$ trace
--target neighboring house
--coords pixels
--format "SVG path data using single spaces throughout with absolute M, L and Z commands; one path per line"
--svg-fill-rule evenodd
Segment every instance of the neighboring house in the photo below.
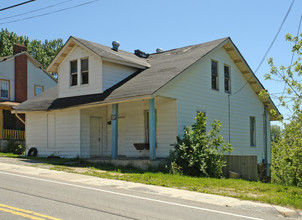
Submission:
M 48 71 L 58 73 L 59 85 L 46 92 L 23 103 L 15 108 L 17 112 L 26 113 L 26 139 L 27 147 L 36 147 L 40 156 L 56 155 L 67 157 L 80 157 L 84 158 L 95 157 L 130 158 L 148 158 L 152 159 L 167 157 L 176 144 L 176 135 L 182 135 L 184 126 L 193 125 L 197 112 L 204 111 L 208 119 L 207 130 L 211 124 L 215 118 L 224 123 L 221 132 L 227 142 L 231 143 L 234 149 L 233 155 L 257 155 L 259 163 L 263 160 L 270 161 L 270 142 L 269 137 L 270 121 L 275 120 L 279 113 L 270 98 L 260 101 L 258 94 L 263 87 L 229 37 L 201 44 L 165 51 L 158 50 L 157 53 L 148 55 L 136 49 L 135 54 L 119 50 L 116 45 L 112 48 L 71 36 L 62 49 L 48 67 Z M 277 111 L 277 115 L 269 115 L 272 109 Z
M 43 69 L 41 64 L 26 52 L 26 47 L 19 45 L 14 45 L 13 51 L 13 55 L 4 57 L 0 57 L 0 145 L 2 145 L 3 140 L 11 139 L 24 140 L 25 134 L 24 134 L 25 126 L 23 122 L 25 119 L 24 114 L 16 115 L 11 113 L 12 106 L 16 106 L 20 103 L 56 85 L 57 84 L 56 80 L 52 77 Z

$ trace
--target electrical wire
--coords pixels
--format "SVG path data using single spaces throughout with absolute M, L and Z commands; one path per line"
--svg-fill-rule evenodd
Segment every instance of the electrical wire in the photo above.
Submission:
M 72 0 L 69 0 L 55 4 L 51 5 L 41 8 L 30 11 L 23 13 L 19 14 L 6 17 L 2 18 L 0 18 L 0 20 L 3 20 L 16 17 L 23 15 L 24 15 L 35 12 L 46 9 L 57 6 L 61 4 L 63 4 L 67 2 L 74 1 Z
M 65 8 L 58 10 L 42 14 L 34 16 L 28 17 L 22 19 L 12 20 L 14 21 L 4 22 L 0 23 L 0 25 L 5 24 L 13 23 L 17 22 L 31 19 L 39 17 L 44 16 L 51 14 L 60 12 L 75 8 L 90 4 L 94 2 L 101 1 L 99 0 L 95 0 L 91 1 L 77 5 L 70 7 Z
M 26 4 L 30 3 L 34 1 L 37 1 L 35 0 L 31 0 L 24 2 L 14 5 L 4 8 L 0 9 L 0 11 L 8 10 L 9 9 L 20 6 Z
M 289 14 L 295 1 L 296 0 L 293 0 L 280 26 L 274 38 L 262 59 L 259 64 L 254 73 L 255 74 L 256 74 L 266 57 L 268 53 L 272 47 L 276 40 L 283 26 L 283 25 Z M 234 95 L 240 92 L 249 82 L 254 76 L 253 73 L 252 75 L 241 88 L 232 94 L 230 95 Z

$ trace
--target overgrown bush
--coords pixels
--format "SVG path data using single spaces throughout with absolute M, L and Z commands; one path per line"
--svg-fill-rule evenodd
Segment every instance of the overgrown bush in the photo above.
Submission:
M 25 145 L 17 144 L 15 140 L 11 138 L 8 140 L 7 149 L 7 153 L 12 153 L 20 155 L 25 154 Z
M 272 161 L 271 170 L 272 182 L 280 184 L 288 185 L 292 185 L 302 187 L 302 125 L 302 113 L 297 115 L 299 116 L 295 116 L 289 124 L 284 124 L 284 128 L 282 131 L 282 135 L 278 142 L 272 142 Z
M 195 124 L 189 127 L 184 127 L 184 133 L 183 137 L 177 137 L 177 144 L 174 151 L 171 151 L 168 160 L 166 167 L 170 173 L 176 173 L 193 176 L 204 177 L 211 177 L 220 178 L 222 175 L 222 168 L 227 164 L 223 158 L 224 153 L 232 151 L 231 145 L 225 142 L 223 138 L 219 133 L 221 129 L 222 124 L 216 119 L 212 125 L 212 129 L 208 132 L 206 132 L 206 118 L 203 113 L 198 113 Z

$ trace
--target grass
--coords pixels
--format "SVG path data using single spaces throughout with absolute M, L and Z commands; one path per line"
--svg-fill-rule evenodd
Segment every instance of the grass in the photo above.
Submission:
M 267 183 L 246 181 L 239 179 L 225 179 L 203 178 L 168 174 L 154 171 L 145 172 L 131 167 L 116 167 L 106 164 L 93 164 L 81 159 L 41 158 L 21 157 L 24 158 L 41 161 L 43 164 L 51 165 L 50 169 L 58 170 L 68 172 L 77 173 L 104 178 L 121 180 L 154 185 L 169 187 L 198 192 L 220 195 L 227 196 L 247 200 L 256 201 L 289 207 L 291 208 L 302 209 L 302 188 L 297 187 L 280 185 Z M 11 157 L 19 157 L 12 154 L 6 154 L 0 153 L 0 156 Z

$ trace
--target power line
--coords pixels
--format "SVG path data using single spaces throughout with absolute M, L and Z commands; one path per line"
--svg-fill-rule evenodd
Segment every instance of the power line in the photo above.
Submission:
M 58 10 L 42 14 L 38 15 L 25 18 L 21 19 L 19 19 L 7 22 L 0 23 L 0 25 L 4 24 L 13 23 L 20 21 L 32 19 L 38 17 L 45 16 L 51 14 L 60 12 L 75 8 L 90 4 L 94 2 L 101 1 L 99 0 L 94 0 L 92 1 L 91 1 L 81 4 L 70 7 L 65 8 Z
M 275 42 L 276 39 L 280 32 L 282 27 L 283 27 L 283 25 L 289 14 L 289 12 L 290 12 L 295 1 L 296 0 L 293 0 L 283 20 L 274 38 L 266 52 L 259 64 L 257 68 L 254 73 L 255 74 L 256 74 L 266 57 L 268 53 L 272 47 Z M 253 78 L 254 77 L 253 73 L 252 75 L 241 88 L 231 95 L 234 95 L 241 91 L 249 82 L 249 80 Z
M 20 6 L 26 4 L 30 3 L 34 1 L 37 1 L 35 0 L 31 0 L 24 2 L 14 5 L 4 8 L 0 9 L 0 11 L 8 10 L 9 9 Z
M 0 20 L 3 20 L 19 16 L 24 15 L 35 12 L 46 9 L 57 6 L 58 5 L 63 4 L 70 1 L 74 1 L 72 0 L 69 0 L 62 2 L 48 6 L 34 10 L 19 14 L 6 17 L 2 18 L 0 18 Z

